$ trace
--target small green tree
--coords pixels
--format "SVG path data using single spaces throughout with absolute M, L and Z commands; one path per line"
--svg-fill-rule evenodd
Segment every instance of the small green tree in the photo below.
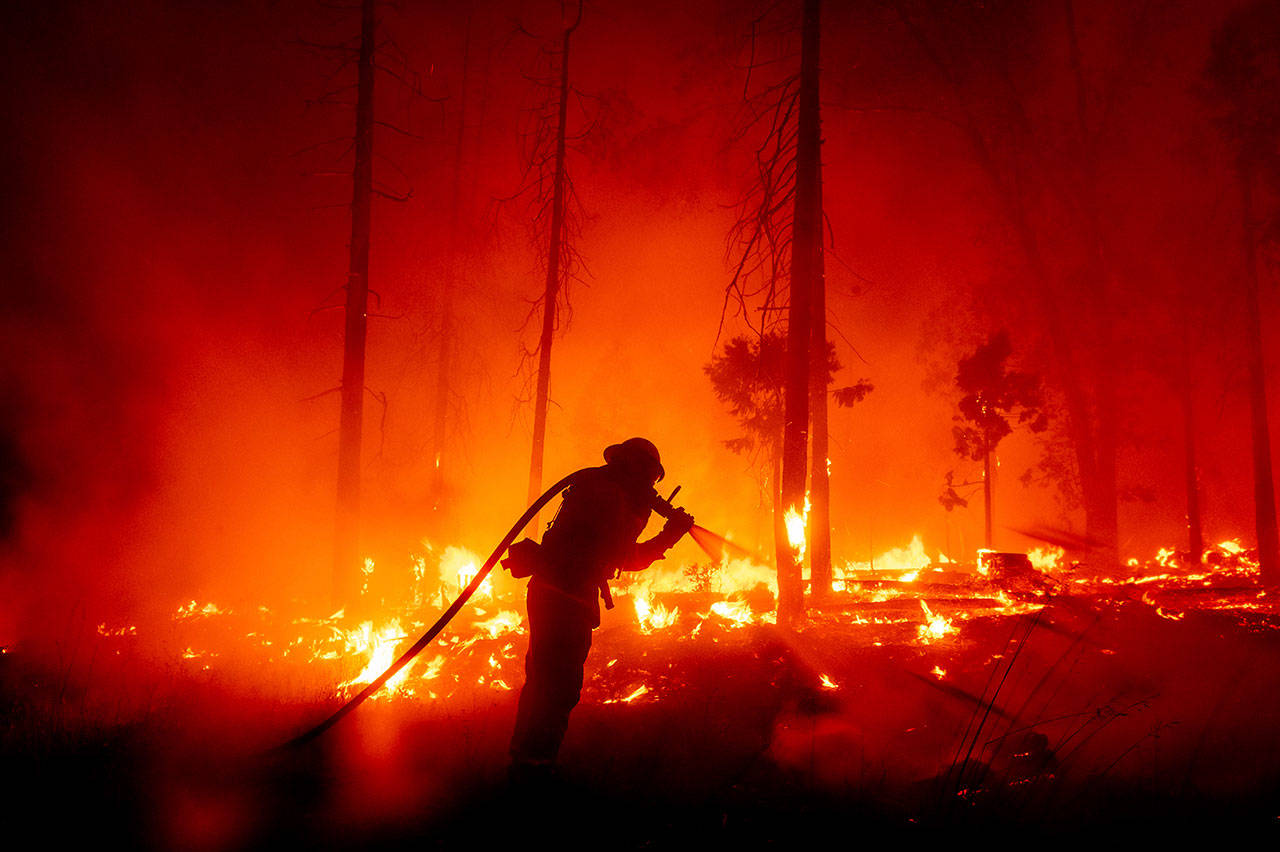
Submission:
M 1038 376 L 1008 369 L 1007 364 L 1013 350 L 1006 330 L 995 333 L 971 355 L 959 361 L 956 385 L 963 395 L 960 399 L 953 429 L 956 455 L 983 462 L 985 548 L 992 548 L 992 503 L 991 458 L 1000 442 L 1013 431 L 1015 425 L 1027 424 L 1031 432 L 1043 432 L 1048 425 Z
M 727 406 L 742 428 L 742 435 L 723 442 L 735 453 L 752 455 L 757 462 L 767 466 L 775 535 L 775 550 L 789 547 L 782 525 L 783 510 L 780 487 L 785 410 L 786 340 L 785 333 L 774 331 L 759 336 L 751 335 L 734 337 L 704 368 L 711 381 L 716 397 Z M 860 379 L 853 385 L 829 390 L 837 406 L 850 407 L 874 389 L 870 382 Z M 835 355 L 834 346 L 828 342 L 826 385 L 830 386 L 841 366 Z

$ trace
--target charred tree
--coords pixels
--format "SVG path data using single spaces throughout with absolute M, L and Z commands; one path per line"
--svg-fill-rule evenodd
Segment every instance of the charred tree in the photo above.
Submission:
M 1116 357 L 1116 342 L 1112 318 L 1114 311 L 1108 285 L 1111 274 L 1099 200 L 1099 171 L 1098 132 L 1091 114 L 1084 66 L 1076 24 L 1074 0 L 1065 0 L 1065 19 L 1069 61 L 1075 90 L 1076 114 L 1075 169 L 1080 178 L 1074 184 L 1087 245 L 1084 268 L 1095 307 L 1092 320 L 1096 330 L 1096 352 L 1091 373 L 1096 394 L 1091 419 L 1082 411 L 1072 412 L 1072 416 L 1087 420 L 1093 439 L 1077 450 L 1080 464 L 1091 469 L 1086 486 L 1082 479 L 1082 491 L 1086 496 L 1086 520 L 1090 539 L 1094 541 L 1102 564 L 1110 571 L 1119 566 L 1118 477 L 1119 416 L 1116 371 L 1107 363 Z
M 810 340 L 814 333 L 812 309 L 814 292 L 822 280 L 822 242 L 819 74 L 820 0 L 804 0 L 802 24 L 801 70 L 799 86 L 795 167 L 796 172 L 789 296 L 785 406 L 782 463 L 782 501 L 788 512 L 808 514 L 807 469 L 808 464 Z M 793 546 L 785 564 L 779 564 L 779 623 L 794 624 L 804 616 L 804 605 L 801 551 Z
M 1280 189 L 1280 8 L 1269 2 L 1256 2 L 1234 11 L 1216 34 L 1204 75 L 1210 107 L 1217 113 L 1216 121 L 1233 150 L 1240 192 L 1246 362 L 1249 393 L 1257 539 L 1262 585 L 1269 590 L 1280 586 L 1280 538 L 1278 534 L 1266 394 L 1266 381 L 1259 298 L 1258 250 L 1263 234 L 1274 233 L 1277 211 L 1259 209 L 1257 188 Z
M 343 366 L 340 411 L 335 548 L 333 591 L 338 604 L 353 599 L 358 592 L 361 573 L 359 548 L 360 534 L 361 456 L 363 433 L 363 399 L 365 384 L 365 356 L 369 286 L 368 282 L 373 190 L 373 166 L 375 13 L 373 0 L 363 0 L 361 7 L 361 32 L 358 59 L 357 103 L 356 110 L 349 266 L 346 289 Z
M 334 546 L 330 594 L 337 607 L 351 606 L 358 598 L 363 579 L 361 552 L 362 453 L 364 441 L 364 393 L 369 393 L 386 406 L 386 395 L 370 390 L 366 382 L 366 343 L 369 319 L 387 315 L 370 311 L 370 298 L 379 299 L 369 280 L 373 204 L 375 197 L 403 203 L 413 195 L 406 173 L 390 162 L 402 185 L 399 189 L 377 179 L 374 167 L 375 130 L 380 126 L 409 138 L 422 139 L 420 135 L 393 122 L 377 119 L 374 100 L 376 75 L 381 71 L 406 90 L 410 101 L 433 100 L 424 93 L 419 78 L 393 40 L 381 31 L 374 0 L 364 0 L 349 8 L 358 12 L 359 36 L 338 43 L 302 42 L 303 46 L 319 55 L 338 58 L 330 80 L 354 65 L 356 79 L 306 101 L 309 107 L 334 107 L 345 111 L 354 109 L 354 132 L 300 149 L 294 156 L 309 155 L 321 157 L 325 164 L 307 175 L 351 178 L 350 202 L 328 206 L 346 206 L 350 212 L 348 268 L 344 283 L 332 291 L 312 314 L 339 309 L 343 311 L 343 362 L 341 384 L 309 399 L 339 394 L 339 413 Z M 335 167 L 333 160 L 342 161 L 352 156 L 351 168 Z M 322 152 L 342 146 L 332 160 Z M 407 106 L 401 117 L 413 120 Z M 384 153 L 376 156 L 389 161 Z
M 447 469 L 446 462 L 448 435 L 449 405 L 452 392 L 454 341 L 454 291 L 462 282 L 462 249 L 460 235 L 463 214 L 462 193 L 468 107 L 469 74 L 471 69 L 471 19 L 468 15 L 464 40 L 462 74 L 460 88 L 458 122 L 455 145 L 450 204 L 449 240 L 450 262 L 449 273 L 441 280 L 438 310 L 439 330 L 437 339 L 436 380 L 432 420 L 431 445 L 431 476 L 429 492 L 434 512 L 439 510 L 446 487 Z
M 1266 381 L 1259 299 L 1259 285 L 1256 228 L 1253 214 L 1252 165 L 1246 161 L 1239 170 L 1242 196 L 1242 227 L 1245 270 L 1245 333 L 1247 353 L 1255 506 L 1255 518 L 1261 576 L 1264 588 L 1273 589 L 1280 587 L 1280 533 L 1278 533 L 1266 392 Z
M 739 217 L 729 235 L 729 254 L 733 261 L 733 275 L 727 287 L 725 305 L 736 304 L 744 320 L 762 337 L 786 324 L 786 347 L 780 489 L 781 505 L 792 520 L 790 538 L 779 535 L 776 542 L 780 623 L 796 623 L 804 614 L 803 552 L 815 553 L 818 595 L 831 586 L 829 499 L 827 468 L 826 389 L 820 365 L 826 349 L 820 95 L 820 1 L 805 0 L 800 13 L 800 69 L 751 94 L 752 73 L 772 63 L 755 61 L 755 48 L 762 33 L 794 40 L 794 17 L 772 31 L 766 21 L 776 6 L 752 22 L 752 58 L 747 81 L 747 120 L 741 136 L 764 127 L 763 140 L 755 149 L 756 178 L 739 206 Z M 816 493 L 809 489 L 811 460 Z M 810 451 L 811 424 L 818 444 Z M 758 311 L 761 318 L 756 328 L 751 316 Z M 815 500 L 821 503 L 808 521 Z
M 570 91 L 570 49 L 572 35 L 581 23 L 583 6 L 579 3 L 576 17 L 573 23 L 564 27 L 561 39 L 558 94 L 556 104 L 557 117 L 554 140 L 554 162 L 552 175 L 550 221 L 545 284 L 542 299 L 541 332 L 537 349 L 538 363 L 534 405 L 534 420 L 528 492 L 530 504 L 541 494 L 550 375 L 552 345 L 557 325 L 557 305 L 566 263 L 565 230 L 565 215 L 567 192 L 567 179 L 565 162 L 568 107 Z M 534 526 L 539 525 L 535 517 Z
M 811 594 L 815 602 L 823 602 L 832 590 L 830 487 L 829 474 L 828 389 L 827 357 L 825 262 L 823 236 L 823 184 L 821 152 L 820 75 L 820 0 L 805 3 L 797 167 L 796 255 L 803 253 L 811 298 L 809 306 L 809 377 L 808 398 L 810 429 L 810 508 L 808 546 Z M 802 203 L 807 207 L 803 218 L 798 211 Z M 803 236 L 799 230 L 803 221 Z
M 1189 314 L 1184 320 L 1184 327 L 1182 332 L 1181 383 L 1180 393 L 1183 412 L 1184 474 L 1186 498 L 1186 517 L 1188 537 L 1188 550 L 1192 564 L 1197 565 L 1201 562 L 1204 550 L 1197 457 L 1195 406 L 1195 389 L 1191 351 L 1191 324 Z

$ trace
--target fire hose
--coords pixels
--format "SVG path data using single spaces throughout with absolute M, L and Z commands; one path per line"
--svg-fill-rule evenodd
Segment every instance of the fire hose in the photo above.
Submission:
M 550 487 L 530 505 L 506 534 L 471 580 L 449 607 L 426 632 L 382 673 L 325 720 L 283 744 L 279 749 L 287 749 L 305 744 L 326 732 L 376 692 L 426 648 L 457 614 L 477 590 L 517 536 L 549 501 L 574 482 L 585 469 L 566 476 Z M 720 558 L 712 550 L 707 542 L 713 540 L 720 544 L 723 552 L 745 551 L 718 535 L 695 525 L 691 531 L 692 536 L 702 549 L 714 558 Z M 678 510 L 671 503 L 679 487 L 665 500 L 655 493 L 652 509 L 666 519 Z

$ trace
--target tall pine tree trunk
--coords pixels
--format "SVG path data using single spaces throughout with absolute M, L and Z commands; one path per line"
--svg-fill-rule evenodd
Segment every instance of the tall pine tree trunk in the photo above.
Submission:
M 809 341 L 811 334 L 811 305 L 815 277 L 820 266 L 821 231 L 820 200 L 820 138 L 818 90 L 819 74 L 818 54 L 820 17 L 819 0 L 805 0 L 803 13 L 801 67 L 796 155 L 796 184 L 789 294 L 788 340 L 785 374 L 784 428 L 782 472 L 783 501 L 786 511 L 804 512 L 807 471 Z M 798 551 L 788 550 L 788 558 L 778 564 L 779 605 L 778 620 L 781 625 L 794 625 L 803 617 L 804 605 L 802 566 Z
M 993 535 L 992 530 L 993 522 L 991 466 L 990 461 L 991 454 L 988 450 L 984 455 L 984 471 L 983 478 L 984 500 L 984 547 L 989 550 L 993 549 Z
M 1191 322 L 1189 314 L 1184 319 L 1180 389 L 1181 393 L 1183 412 L 1185 487 L 1186 491 L 1186 516 L 1188 536 L 1188 548 L 1192 564 L 1199 565 L 1204 549 L 1199 490 L 1195 420 L 1195 400 L 1193 370 Z
M 819 150 L 816 166 L 816 184 L 814 204 L 818 225 L 818 240 L 813 249 L 815 267 L 812 274 L 811 333 L 809 345 L 809 395 L 811 430 L 810 483 L 812 507 L 808 526 L 810 531 L 808 546 L 811 580 L 811 594 L 816 603 L 827 598 L 832 589 L 831 534 L 828 413 L 828 346 L 826 332 L 825 270 L 824 243 L 822 236 L 823 198 L 821 151 L 821 120 L 819 99 L 817 125 Z M 818 66 L 813 85 L 816 99 L 821 74 L 819 32 L 813 44 L 814 64 Z
M 1069 63 L 1073 72 L 1075 87 L 1078 162 L 1082 178 L 1079 189 L 1089 241 L 1087 280 L 1092 282 L 1097 298 L 1093 319 L 1097 329 L 1096 357 L 1085 360 L 1091 365 L 1095 404 L 1090 412 L 1087 405 L 1071 413 L 1092 422 L 1088 432 L 1092 439 L 1085 444 L 1090 463 L 1081 465 L 1082 481 L 1088 473 L 1092 481 L 1082 483 L 1085 499 L 1087 536 L 1094 543 L 1090 559 L 1108 573 L 1115 571 L 1120 565 L 1118 525 L 1118 396 L 1111 360 L 1117 357 L 1108 292 L 1108 261 L 1105 247 L 1098 194 L 1098 159 L 1094 140 L 1098 132 L 1089 121 L 1088 94 L 1073 1 L 1065 0 L 1065 16 Z
M 359 549 L 362 430 L 367 310 L 372 198 L 374 61 L 375 17 L 373 0 L 363 0 L 361 8 L 361 39 L 358 58 L 358 72 L 349 269 L 346 291 L 344 349 L 339 436 L 335 552 L 332 591 L 336 603 L 341 606 L 353 602 L 358 592 L 361 577 Z
M 1252 168 L 1246 165 L 1241 171 L 1243 218 L 1243 243 L 1246 272 L 1246 340 L 1248 359 L 1255 495 L 1256 531 L 1263 588 L 1273 589 L 1280 585 L 1280 535 L 1278 535 L 1271 455 L 1258 285 L 1257 255 L 1252 208 Z
M 462 182 L 471 46 L 470 29 L 471 19 L 468 15 L 464 49 L 459 111 L 451 194 L 449 231 L 450 271 L 441 283 L 439 308 L 440 324 L 437 354 L 437 378 L 434 401 L 432 440 L 432 471 L 430 485 L 430 495 L 434 512 L 439 510 L 444 493 L 446 471 L 445 460 L 447 438 L 448 410 L 452 374 L 453 326 L 453 289 L 461 279 L 460 243 Z
M 778 565 L 784 564 L 791 556 L 790 545 L 784 519 L 785 509 L 782 500 L 781 472 L 782 468 L 782 436 L 780 435 L 774 440 L 771 450 L 772 466 L 770 483 L 770 495 L 772 510 L 775 560 Z
M 564 226 L 566 130 L 569 90 L 569 53 L 571 36 L 581 19 L 581 6 L 578 21 L 564 29 L 562 44 L 557 129 L 556 134 L 550 240 L 543 305 L 543 318 L 539 349 L 539 362 L 535 400 L 535 415 L 528 494 L 528 500 L 531 504 L 541 494 L 548 399 L 551 349 L 556 323 L 556 304 L 563 260 L 563 230 Z M 539 525 L 536 517 L 532 523 L 535 530 Z

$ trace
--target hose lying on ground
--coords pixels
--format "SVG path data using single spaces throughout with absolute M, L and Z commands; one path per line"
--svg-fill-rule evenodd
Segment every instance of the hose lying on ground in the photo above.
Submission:
M 382 673 L 324 721 L 283 744 L 279 749 L 287 749 L 302 745 L 323 734 L 377 691 L 425 648 L 455 616 L 479 587 L 516 537 L 537 514 L 545 504 L 570 485 L 582 471 L 578 471 L 565 477 L 548 489 L 526 509 L 520 518 L 510 529 L 467 586 L 433 625 L 407 650 Z

